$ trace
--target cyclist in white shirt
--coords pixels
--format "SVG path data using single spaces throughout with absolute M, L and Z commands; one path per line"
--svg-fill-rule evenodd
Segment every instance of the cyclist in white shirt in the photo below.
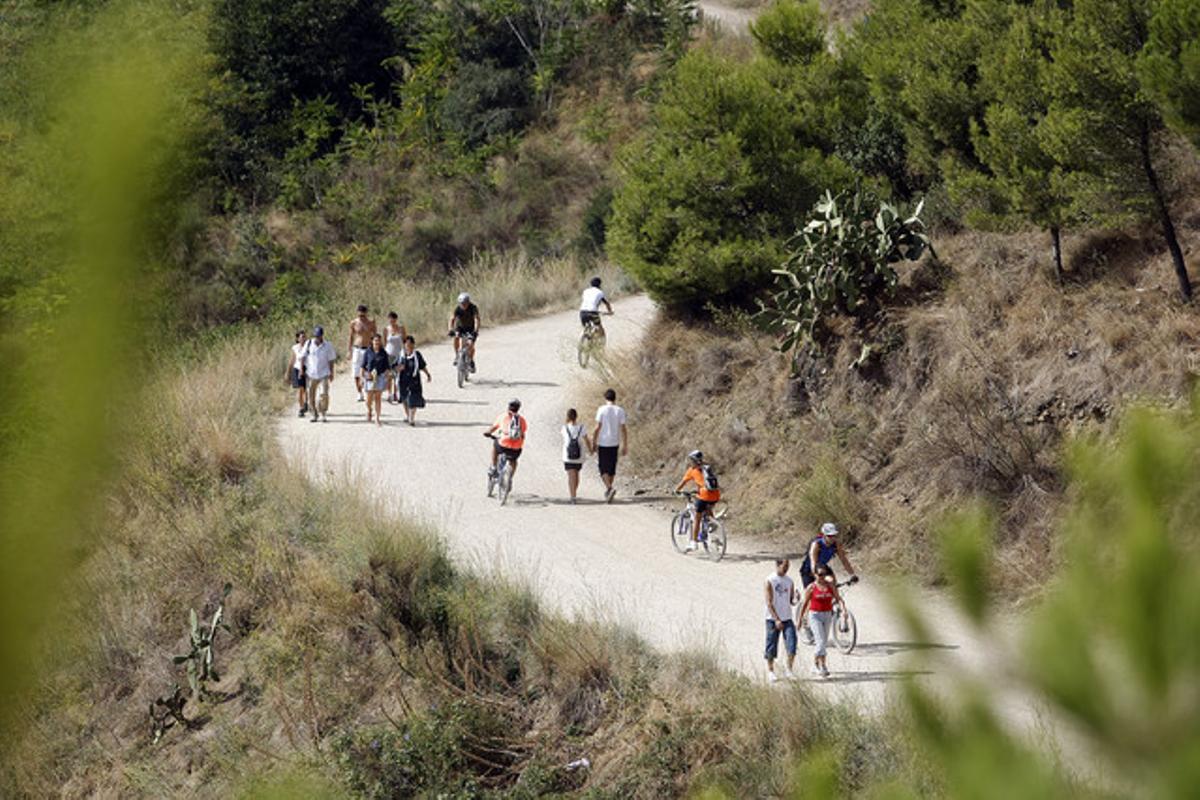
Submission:
M 581 323 L 585 328 L 589 321 L 597 325 L 599 336 L 607 336 L 600 319 L 600 308 L 603 304 L 609 315 L 613 314 L 613 308 L 600 287 L 602 282 L 600 277 L 594 277 L 591 281 L 589 287 L 583 291 L 579 310 Z

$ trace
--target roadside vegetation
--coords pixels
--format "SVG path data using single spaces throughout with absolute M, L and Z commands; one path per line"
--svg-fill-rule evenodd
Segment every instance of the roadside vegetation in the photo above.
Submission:
M 969 499 L 983 500 L 996 510 L 1004 589 L 1024 597 L 1056 570 L 1064 553 L 1054 532 L 1071 489 L 1064 466 L 1067 444 L 1080 433 L 1112 432 L 1130 402 L 1186 403 L 1196 371 L 1197 322 L 1186 258 L 1200 245 L 1200 165 L 1184 96 L 1194 84 L 1190 52 L 1176 31 L 1188 30 L 1195 1 L 1024 5 L 984 0 L 946 5 L 912 0 L 880 0 L 863 19 L 834 30 L 815 3 L 777 0 L 758 15 L 748 43 L 706 42 L 693 47 L 664 77 L 644 131 L 624 148 L 608 238 L 610 254 L 669 311 L 637 355 L 598 380 L 617 385 L 642 424 L 634 457 L 644 482 L 665 486 L 687 447 L 703 447 L 725 471 L 740 530 L 798 548 L 821 521 L 837 513 L 857 552 L 885 567 L 938 582 L 945 576 L 928 557 L 936 521 Z M 872 230 L 851 247 L 852 218 Z M 921 208 L 911 233 L 892 229 Z

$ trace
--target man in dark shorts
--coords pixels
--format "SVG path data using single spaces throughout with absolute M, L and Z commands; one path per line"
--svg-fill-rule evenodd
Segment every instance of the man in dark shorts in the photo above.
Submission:
M 458 303 L 455 307 L 449 322 L 449 334 L 454 337 L 455 358 L 451 365 L 457 365 L 457 358 L 463 338 L 466 338 L 469 350 L 470 372 L 475 374 L 475 341 L 479 333 L 480 321 L 480 313 L 478 307 L 472 302 L 468 293 L 464 292 L 458 295 Z
M 604 394 L 606 403 L 597 410 L 595 418 L 596 424 L 592 437 L 592 441 L 598 454 L 599 470 L 605 486 L 605 501 L 611 503 L 616 493 L 613 483 L 617 467 L 618 455 L 627 455 L 627 433 L 626 422 L 627 418 L 625 410 L 616 404 L 616 392 L 609 387 Z
M 612 307 L 601 288 L 602 281 L 600 277 L 594 277 L 591 281 L 589 286 L 582 294 L 579 312 L 581 324 L 586 327 L 589 322 L 596 324 L 598 334 L 602 337 L 606 335 L 600 317 L 600 306 L 604 306 L 609 314 L 613 313 Z

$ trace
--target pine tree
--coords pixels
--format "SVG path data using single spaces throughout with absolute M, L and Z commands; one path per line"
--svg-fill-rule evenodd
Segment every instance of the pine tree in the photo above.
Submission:
M 1082 177 L 1065 166 L 1049 149 L 1045 122 L 1051 99 L 1049 83 L 1052 73 L 1048 53 L 1063 24 L 1063 13 L 1055 6 L 1013 7 L 1011 26 L 1002 38 L 982 51 L 978 64 L 981 94 L 987 101 L 981 120 L 971 121 L 971 140 L 983 170 L 959 169 L 950 174 L 950 188 L 954 198 L 965 205 L 975 205 L 967 214 L 968 222 L 978 227 L 998 229 L 1033 223 L 1050 234 L 1054 267 L 1060 282 L 1063 277 L 1061 230 L 1080 219 L 1081 211 L 1075 196 Z
M 1098 180 L 1118 211 L 1127 215 L 1150 216 L 1157 220 L 1170 253 L 1179 288 L 1185 299 L 1191 299 L 1192 288 L 1163 186 L 1156 144 L 1166 126 L 1160 111 L 1141 88 L 1137 72 L 1138 58 L 1149 39 L 1151 0 L 1075 0 L 1073 16 L 1051 48 L 1052 70 L 1050 77 L 1051 102 L 1045 121 L 1047 151 L 1064 165 Z
M 1155 3 L 1150 23 L 1150 38 L 1139 59 L 1138 70 L 1143 86 L 1158 105 L 1168 123 L 1179 132 L 1189 137 L 1195 146 L 1200 147 L 1200 0 L 1160 0 Z

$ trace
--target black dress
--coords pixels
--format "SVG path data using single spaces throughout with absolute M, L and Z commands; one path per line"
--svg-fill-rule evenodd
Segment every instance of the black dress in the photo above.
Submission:
M 426 362 L 419 350 L 410 354 L 401 353 L 396 365 L 398 390 L 400 401 L 410 408 L 425 408 L 422 385 L 421 370 L 426 369 Z

